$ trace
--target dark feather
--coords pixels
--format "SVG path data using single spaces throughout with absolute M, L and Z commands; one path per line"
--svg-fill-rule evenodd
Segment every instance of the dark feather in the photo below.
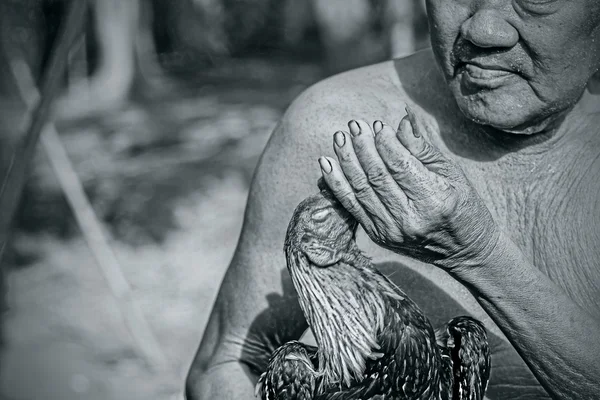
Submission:
M 304 200 L 297 208 L 288 227 L 285 243 L 287 265 L 303 311 L 314 333 L 319 347 L 315 348 L 295 341 L 286 343 L 274 352 L 266 372 L 260 378 L 256 389 L 262 400 L 286 400 L 297 399 L 340 400 L 344 399 L 383 400 L 399 399 L 410 400 L 483 400 L 491 368 L 490 351 L 485 330 L 481 323 L 471 317 L 456 317 L 436 335 L 428 319 L 411 299 L 374 267 L 370 260 L 357 247 L 355 241 L 356 222 L 326 189 L 322 188 L 322 192 Z
M 316 382 L 318 374 L 315 373 L 316 363 L 315 365 L 317 348 L 297 341 L 291 341 L 276 349 L 269 361 L 267 369 L 260 377 L 255 390 L 255 396 L 259 396 L 262 400 L 308 400 L 313 399 L 317 382 Z

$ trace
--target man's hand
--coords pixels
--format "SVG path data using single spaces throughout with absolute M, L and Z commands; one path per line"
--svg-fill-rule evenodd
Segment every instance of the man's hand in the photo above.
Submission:
M 407 115 L 401 122 L 397 131 L 380 121 L 375 121 L 372 128 L 363 121 L 349 121 L 349 133 L 339 131 L 334 134 L 334 148 L 338 161 L 323 156 L 319 160 L 324 179 L 336 197 L 359 222 L 372 240 L 383 247 L 449 269 L 477 264 L 483 261 L 491 251 L 498 239 L 499 230 L 490 213 L 458 165 L 444 156 L 423 137 L 423 132 L 411 110 L 407 108 Z

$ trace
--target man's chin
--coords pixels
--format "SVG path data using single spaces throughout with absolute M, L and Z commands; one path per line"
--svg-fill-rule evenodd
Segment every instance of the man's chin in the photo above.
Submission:
M 508 123 L 506 120 L 500 121 L 488 120 L 490 121 L 479 121 L 476 119 L 470 119 L 473 121 L 482 125 L 491 127 L 497 130 L 508 134 L 525 136 L 538 134 L 546 131 L 551 122 L 547 121 L 541 121 L 538 123 L 533 123 L 530 121 L 524 122 L 516 120 Z
M 516 135 L 533 135 L 547 130 L 554 120 L 553 118 L 544 118 L 536 117 L 536 113 L 532 112 L 528 112 L 522 107 L 504 106 L 510 102 L 497 103 L 488 101 L 473 101 L 473 98 L 457 98 L 458 106 L 464 116 L 468 119 L 480 125 L 491 127 L 500 131 Z M 516 101 L 512 104 L 519 104 Z

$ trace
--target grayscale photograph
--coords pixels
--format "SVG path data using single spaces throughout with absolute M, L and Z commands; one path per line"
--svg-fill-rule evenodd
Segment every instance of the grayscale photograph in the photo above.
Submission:
M 0 0 L 0 400 L 600 400 L 600 0 Z

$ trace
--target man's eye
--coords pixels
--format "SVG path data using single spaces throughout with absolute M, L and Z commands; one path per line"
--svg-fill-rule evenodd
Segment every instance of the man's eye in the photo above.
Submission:
M 315 222 L 322 222 L 326 220 L 330 213 L 330 210 L 328 209 L 323 209 L 317 211 L 311 215 L 311 219 Z

